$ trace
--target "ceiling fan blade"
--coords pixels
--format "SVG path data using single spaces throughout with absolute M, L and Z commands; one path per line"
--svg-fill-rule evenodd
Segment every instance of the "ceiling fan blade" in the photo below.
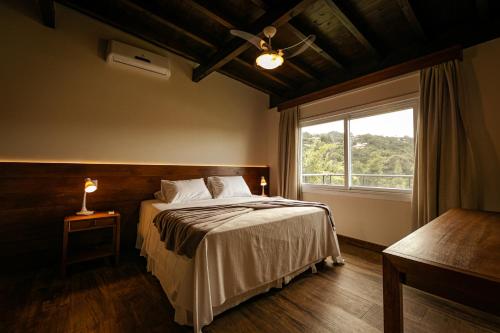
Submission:
M 316 36 L 314 35 L 309 35 L 308 37 L 299 43 L 288 48 L 296 47 L 302 43 L 303 45 L 300 46 L 297 50 L 286 57 L 288 59 L 296 56 L 302 53 L 313 44 L 316 38 Z
M 267 50 L 267 44 L 264 40 L 257 36 L 244 31 L 232 29 L 231 28 L 230 33 L 233 35 L 241 38 L 246 40 L 255 46 L 260 50 Z

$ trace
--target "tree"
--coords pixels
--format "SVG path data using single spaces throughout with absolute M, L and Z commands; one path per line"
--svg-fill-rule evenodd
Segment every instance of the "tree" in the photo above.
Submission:
M 352 181 L 353 185 L 383 187 L 410 188 L 414 165 L 414 140 L 410 137 L 392 137 L 367 134 L 351 136 L 351 147 Z M 332 132 L 319 134 L 303 133 L 302 160 L 302 174 L 316 174 L 316 176 L 305 176 L 304 182 L 318 184 L 329 183 L 343 185 L 344 163 L 344 134 L 333 130 Z M 320 176 L 325 174 L 329 176 Z

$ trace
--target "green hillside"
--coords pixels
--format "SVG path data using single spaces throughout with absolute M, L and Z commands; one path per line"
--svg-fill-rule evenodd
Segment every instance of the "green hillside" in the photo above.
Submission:
M 393 137 L 365 134 L 352 137 L 352 163 L 353 185 L 399 188 L 411 188 L 412 177 L 402 177 L 401 175 L 413 175 L 414 153 L 414 140 L 410 137 Z M 326 134 L 311 134 L 307 132 L 303 132 L 303 174 L 323 174 L 327 173 L 344 174 L 344 135 L 339 132 L 332 131 Z M 328 183 L 343 185 L 343 176 L 308 176 L 303 180 L 307 183 L 319 184 Z M 398 177 L 369 176 L 371 175 L 398 175 Z

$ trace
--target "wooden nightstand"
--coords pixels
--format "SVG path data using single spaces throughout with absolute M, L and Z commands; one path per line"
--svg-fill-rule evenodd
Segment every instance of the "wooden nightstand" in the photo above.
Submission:
M 114 256 L 116 265 L 119 261 L 120 231 L 120 214 L 116 212 L 112 214 L 105 212 L 100 212 L 90 215 L 74 215 L 65 217 L 64 221 L 63 244 L 62 250 L 61 273 L 65 277 L 67 265 L 103 257 Z M 69 249 L 69 235 L 73 233 L 82 232 L 90 232 L 93 230 L 102 229 L 105 228 L 113 228 L 113 239 L 112 244 L 106 244 L 102 246 L 77 249 L 76 251 Z

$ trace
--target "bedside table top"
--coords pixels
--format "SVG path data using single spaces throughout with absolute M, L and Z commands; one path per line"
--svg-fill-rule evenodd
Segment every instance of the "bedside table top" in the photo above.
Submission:
M 83 220 L 96 219 L 112 217 L 117 217 L 121 215 L 119 213 L 115 211 L 115 212 L 116 213 L 110 214 L 106 212 L 97 212 L 91 215 L 74 215 L 68 216 L 64 218 L 64 221 L 76 221 Z

